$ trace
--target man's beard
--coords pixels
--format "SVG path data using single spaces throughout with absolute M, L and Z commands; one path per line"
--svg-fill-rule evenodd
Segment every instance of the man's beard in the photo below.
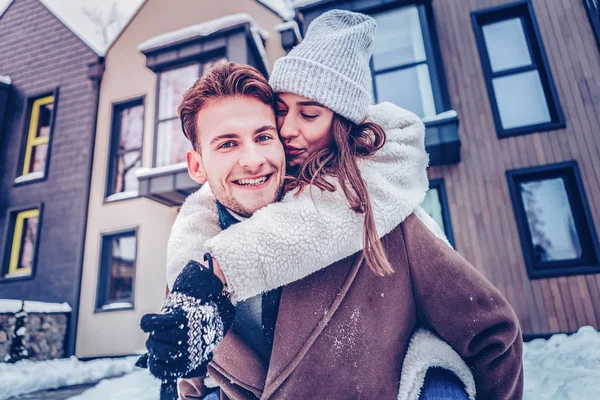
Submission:
M 246 207 L 232 195 L 222 196 L 221 193 L 215 193 L 215 186 L 211 184 L 211 188 L 217 200 L 226 208 L 241 216 L 246 218 L 251 216 L 259 209 L 276 202 L 280 200 L 283 194 L 283 174 L 274 173 L 270 179 L 275 179 L 275 175 L 279 176 L 279 180 L 276 184 L 278 189 L 274 192 L 271 198 L 260 207 L 256 209 L 251 210 Z

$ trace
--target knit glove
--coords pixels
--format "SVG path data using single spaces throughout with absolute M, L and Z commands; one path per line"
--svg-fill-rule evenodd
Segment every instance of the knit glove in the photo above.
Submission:
M 148 352 L 139 359 L 136 365 L 150 370 L 151 374 L 163 381 L 161 389 L 161 399 L 177 398 L 176 385 L 177 378 L 191 378 L 205 375 L 207 367 L 212 358 L 214 349 L 222 340 L 233 322 L 234 314 L 234 307 L 223 291 L 223 284 L 214 274 L 212 268 L 212 260 L 208 254 L 204 258 L 210 263 L 208 268 L 194 261 L 189 261 L 173 285 L 173 289 L 167 298 L 160 314 L 145 314 L 141 321 L 141 329 L 150 334 L 146 344 Z

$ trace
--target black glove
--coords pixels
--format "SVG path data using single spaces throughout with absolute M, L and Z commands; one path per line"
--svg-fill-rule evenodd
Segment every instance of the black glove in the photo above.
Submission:
M 172 398 L 173 390 L 176 399 L 176 378 L 191 378 L 205 375 L 208 364 L 211 360 L 214 349 L 221 341 L 232 324 L 234 316 L 234 307 L 223 291 L 223 284 L 212 271 L 212 260 L 208 254 L 204 256 L 209 263 L 208 269 L 195 261 L 189 262 L 177 278 L 160 314 L 145 314 L 141 321 L 141 329 L 150 334 L 146 344 L 148 352 L 139 359 L 136 365 L 143 368 L 148 367 L 151 373 L 162 381 L 161 398 Z

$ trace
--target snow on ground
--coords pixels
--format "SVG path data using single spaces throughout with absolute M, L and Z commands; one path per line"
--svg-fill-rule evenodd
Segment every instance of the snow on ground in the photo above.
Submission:
M 104 359 L 82 362 L 74 358 L 67 359 L 37 362 L 23 361 L 13 365 L 0 363 L 0 399 L 50 388 L 54 388 L 92 382 L 126 373 L 127 375 L 112 379 L 104 379 L 98 385 L 69 400 L 130 400 L 159 400 L 159 381 L 152 377 L 147 370 L 142 370 L 132 367 L 137 357 L 130 357 L 118 359 Z M 563 334 L 555 335 L 548 340 L 538 339 L 525 344 L 524 352 L 525 400 L 564 400 L 597 399 L 600 392 L 600 332 L 589 326 L 580 328 L 577 333 L 569 336 Z
M 77 396 L 72 397 L 68 400 L 129 400 L 133 399 L 138 400 L 159 400 L 160 381 L 152 376 L 147 369 L 143 369 L 135 368 L 134 372 L 118 378 L 104 380 L 97 385 Z
M 524 355 L 525 400 L 534 400 L 557 399 L 565 400 L 596 399 L 600 398 L 600 333 L 590 326 L 586 326 L 579 329 L 577 333 L 569 336 L 562 334 L 555 335 L 547 340 L 538 339 L 525 344 Z
M 44 390 L 95 382 L 108 377 L 113 377 L 131 372 L 134 368 L 134 364 L 138 356 L 120 358 L 100 359 L 84 362 L 79 360 L 75 357 L 36 362 L 27 360 L 20 361 L 15 364 L 0 363 L 0 399 L 6 399 L 13 396 Z

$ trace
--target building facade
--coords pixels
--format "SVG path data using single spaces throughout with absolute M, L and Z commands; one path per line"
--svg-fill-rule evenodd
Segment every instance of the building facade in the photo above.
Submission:
M 168 237 L 178 209 L 187 195 L 199 187 L 188 176 L 184 157 L 189 145 L 182 132 L 176 111 L 184 91 L 213 63 L 221 59 L 251 64 L 267 75 L 272 62 L 284 54 L 278 33 L 274 28 L 283 21 L 276 13 L 254 0 L 205 1 L 179 0 L 169 2 L 168 8 L 161 0 L 147 0 L 106 53 L 106 70 L 103 78 L 98 109 L 97 132 L 86 238 L 76 354 L 82 357 L 129 354 L 144 348 L 146 336 L 138 326 L 143 314 L 159 311 L 166 285 L 166 250 Z
M 600 270 L 597 228 L 600 224 L 600 137 L 597 132 L 600 112 L 600 68 L 598 3 L 593 0 L 562 1 L 526 0 L 477 0 L 466 3 L 452 0 L 327 0 L 323 1 L 295 1 L 295 17 L 303 34 L 314 18 L 329 8 L 342 8 L 364 12 L 377 18 L 378 28 L 372 65 L 375 101 L 391 101 L 415 112 L 427 121 L 426 141 L 432 162 L 429 172 L 432 187 L 424 205 L 445 229 L 459 252 L 500 289 L 514 307 L 526 335 L 574 331 L 584 324 L 600 328 Z M 460 157 L 440 157 L 447 149 L 440 148 L 441 136 L 430 130 L 431 120 L 449 112 L 457 114 Z
M 98 89 L 103 69 L 102 57 L 66 26 L 38 0 L 13 0 L 0 17 L 0 98 L 0 299 L 18 299 L 69 304 L 73 311 L 68 322 L 65 355 L 71 354 L 76 325 L 92 156 Z

